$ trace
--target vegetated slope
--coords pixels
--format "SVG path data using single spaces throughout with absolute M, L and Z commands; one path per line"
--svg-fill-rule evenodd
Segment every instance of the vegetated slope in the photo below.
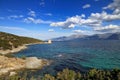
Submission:
M 20 46 L 24 44 L 35 43 L 42 42 L 42 40 L 40 40 L 32 38 L 24 37 L 11 34 L 3 32 L 0 32 L 0 50 L 5 50 L 10 49 L 10 50 L 14 48 L 18 48 L 16 47 Z

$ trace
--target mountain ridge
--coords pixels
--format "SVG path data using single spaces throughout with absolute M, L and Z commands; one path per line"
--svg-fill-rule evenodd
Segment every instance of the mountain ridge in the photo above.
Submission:
M 109 33 L 101 34 L 87 35 L 79 35 L 79 34 L 68 36 L 61 37 L 50 39 L 53 41 L 67 41 L 80 40 L 120 40 L 120 33 L 116 32 L 118 33 Z M 76 38 L 76 36 L 77 36 L 77 37 Z

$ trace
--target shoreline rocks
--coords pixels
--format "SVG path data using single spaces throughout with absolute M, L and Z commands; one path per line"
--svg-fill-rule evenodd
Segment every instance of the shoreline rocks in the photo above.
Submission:
M 49 65 L 51 63 L 47 60 L 43 59 L 39 59 L 36 57 L 27 57 L 25 60 L 20 58 L 9 58 L 5 56 L 0 56 L 0 75 L 10 72 L 14 70 L 27 69 L 40 69 L 44 67 L 45 66 Z
M 8 54 L 18 52 L 27 48 L 27 45 L 38 44 L 43 44 L 41 43 L 32 43 L 28 44 L 25 44 L 22 46 L 17 47 L 19 48 L 14 48 L 11 50 L 0 50 L 0 54 L 3 54 L 1 55 L 0 56 L 0 75 L 5 74 L 9 72 L 10 72 L 10 75 L 12 75 L 16 73 L 11 73 L 11 71 L 23 69 L 40 69 L 44 67 L 45 66 L 50 65 L 51 61 L 49 61 L 45 59 L 39 59 L 36 57 L 26 57 L 26 59 L 17 58 L 15 57 L 9 58 L 4 55 Z
M 25 66 L 27 69 L 32 69 L 39 68 L 42 64 L 42 60 L 40 59 L 35 58 L 37 57 L 28 57 L 27 59 L 26 57 Z

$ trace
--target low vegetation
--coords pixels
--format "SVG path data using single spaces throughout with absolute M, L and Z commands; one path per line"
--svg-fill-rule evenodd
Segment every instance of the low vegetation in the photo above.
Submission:
M 9 49 L 10 50 L 14 48 L 18 48 L 16 47 L 20 46 L 24 44 L 35 43 L 42 42 L 42 41 L 37 39 L 25 37 L 18 36 L 11 34 L 6 33 L 4 32 L 0 32 L 0 50 L 8 50 Z
M 36 77 L 32 76 L 29 78 L 28 79 L 26 72 L 25 75 L 21 77 L 17 75 L 9 77 L 1 78 L 0 80 L 120 80 L 120 69 L 114 69 L 110 71 L 106 70 L 101 70 L 93 69 L 84 74 L 79 73 L 81 72 L 76 72 L 72 70 L 66 69 L 65 69 L 62 71 L 57 73 L 56 76 L 53 76 L 49 74 L 46 74 L 42 77 L 34 78 Z

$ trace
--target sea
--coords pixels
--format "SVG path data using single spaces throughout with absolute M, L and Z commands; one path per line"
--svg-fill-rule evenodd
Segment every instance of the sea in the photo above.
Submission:
M 27 70 L 22 72 L 21 74 L 22 74 L 27 71 L 28 76 L 33 76 L 33 75 L 37 77 L 38 76 L 46 74 L 56 75 L 57 72 L 61 71 L 66 68 L 68 68 L 77 72 L 85 73 L 89 70 L 94 68 L 98 69 L 109 70 L 116 68 L 120 68 L 120 40 L 82 40 L 78 41 L 68 41 L 54 42 L 51 44 L 38 44 L 28 45 L 28 48 L 17 53 L 13 55 L 16 57 L 20 57 L 24 56 L 29 57 L 36 57 L 42 59 L 46 59 L 54 61 L 50 64 L 51 65 L 45 67 L 41 69 L 35 70 Z

